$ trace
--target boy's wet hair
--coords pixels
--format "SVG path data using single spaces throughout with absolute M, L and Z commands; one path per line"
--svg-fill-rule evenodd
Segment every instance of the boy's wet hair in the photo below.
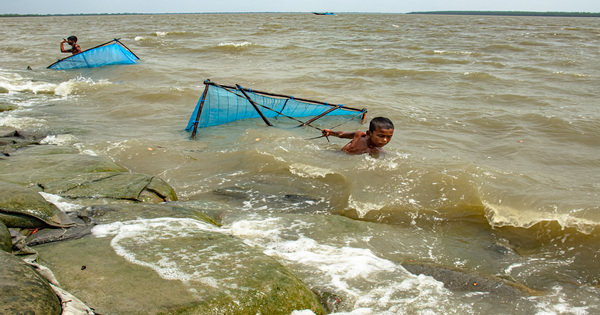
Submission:
M 72 41 L 76 43 L 78 39 L 77 38 L 76 36 L 69 36 L 67 39 L 67 40 Z
M 383 117 L 374 117 L 370 122 L 369 131 L 374 132 L 377 128 L 384 129 L 394 129 L 394 126 L 390 119 Z

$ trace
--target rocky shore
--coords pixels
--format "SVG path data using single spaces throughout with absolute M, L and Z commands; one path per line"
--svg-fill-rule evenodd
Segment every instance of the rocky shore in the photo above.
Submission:
M 185 203 L 174 203 L 177 199 L 175 191 L 163 179 L 131 172 L 107 159 L 82 154 L 71 148 L 39 144 L 44 135 L 29 134 L 6 127 L 0 127 L 0 144 L 2 149 L 0 160 L 0 264 L 4 271 L 0 277 L 0 313 L 65 314 L 170 314 L 174 313 L 215 314 L 289 314 L 295 310 L 309 309 L 316 314 L 326 313 L 317 296 L 297 277 L 274 259 L 234 238 L 217 231 L 219 224 L 214 218 L 197 210 L 186 208 Z M 204 275 L 184 281 L 172 279 L 115 252 L 110 237 L 95 237 L 92 232 L 95 226 L 137 220 L 167 223 L 185 232 L 186 223 L 204 225 L 191 236 L 155 241 L 168 242 L 174 253 L 184 250 L 205 253 L 201 260 L 187 261 L 182 257 L 177 268 L 204 269 L 205 264 L 218 264 Z M 65 212 L 43 197 L 65 198 L 81 207 Z M 132 251 L 137 255 L 153 255 L 147 250 L 154 245 L 148 243 Z
M 37 135 L 0 126 L 0 267 L 0 313 L 45 314 L 290 314 L 297 311 L 321 314 L 344 310 L 344 301 L 336 297 L 335 293 L 308 287 L 300 278 L 275 259 L 263 253 L 262 249 L 250 247 L 241 240 L 220 231 L 220 219 L 225 213 L 178 200 L 175 190 L 162 179 L 144 174 L 134 173 L 105 158 L 80 154 L 75 148 L 39 144 L 46 135 Z M 505 280 L 489 276 L 471 274 L 449 268 L 412 263 L 404 266 L 411 273 L 433 276 L 453 290 L 488 291 L 507 297 L 537 294 L 530 290 Z M 126 231 L 143 229 L 147 238 L 128 237 Z M 176 270 L 184 270 L 187 276 L 178 275 Z M 58 206 L 62 203 L 70 205 L 67 210 Z

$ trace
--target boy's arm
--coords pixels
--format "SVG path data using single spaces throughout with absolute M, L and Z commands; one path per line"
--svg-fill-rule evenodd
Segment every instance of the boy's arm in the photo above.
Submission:
M 64 43 L 67 41 L 63 40 L 60 44 L 61 52 L 66 53 L 71 51 L 69 50 L 65 50 L 64 47 Z
M 353 139 L 356 133 L 357 132 L 351 132 L 335 131 L 328 129 L 322 129 L 322 133 L 324 137 L 333 136 L 341 138 L 352 139 Z

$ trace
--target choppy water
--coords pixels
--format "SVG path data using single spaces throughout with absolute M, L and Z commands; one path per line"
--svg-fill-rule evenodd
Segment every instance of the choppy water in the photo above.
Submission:
M 0 86 L 10 92 L 0 94 L 0 101 L 19 106 L 17 111 L 0 113 L 0 124 L 23 129 L 40 129 L 53 134 L 46 142 L 77 147 L 82 153 L 108 156 L 133 171 L 157 175 L 169 181 L 183 201 L 195 200 L 205 206 L 227 209 L 226 231 L 261 247 L 301 274 L 312 288 L 328 288 L 344 297 L 353 313 L 561 313 L 592 314 L 600 311 L 600 230 L 600 113 L 598 108 L 600 37 L 600 20 L 595 18 L 440 16 L 361 14 L 318 16 L 307 14 L 210 14 L 192 15 L 108 16 L 1 18 L 0 25 L 6 34 L 0 48 Z M 195 141 L 183 130 L 207 80 L 369 109 L 369 117 L 388 116 L 396 125 L 395 135 L 384 157 L 348 156 L 338 151 L 347 141 L 305 140 L 320 134 L 313 129 L 290 128 L 291 124 L 269 129 L 259 119 L 202 129 Z M 399 264 L 410 260 L 431 262 L 504 277 L 545 293 L 511 302 L 480 294 L 449 291 L 432 278 L 411 276 Z M 143 60 L 137 65 L 66 71 L 48 71 L 45 67 L 61 57 L 59 41 L 68 35 L 77 35 L 85 49 L 118 37 Z M 341 226 L 328 220 L 328 213 L 358 219 Z M 352 121 L 339 128 L 348 131 L 368 128 Z M 318 127 L 332 127 L 338 121 L 324 119 Z

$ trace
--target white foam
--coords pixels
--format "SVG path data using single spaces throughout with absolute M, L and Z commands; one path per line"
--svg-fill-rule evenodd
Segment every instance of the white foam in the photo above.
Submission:
M 327 283 L 336 294 L 343 296 L 346 303 L 353 303 L 354 311 L 346 314 L 369 314 L 387 310 L 400 313 L 424 307 L 440 311 L 443 302 L 450 298 L 451 293 L 444 288 L 442 283 L 428 276 L 415 276 L 409 273 L 400 265 L 377 256 L 370 249 L 324 244 L 303 235 L 297 231 L 317 228 L 305 222 L 296 221 L 291 224 L 285 220 L 269 218 L 259 221 L 239 221 L 232 224 L 230 228 L 232 234 L 245 239 L 250 245 L 266 247 L 266 254 L 280 258 L 295 265 L 300 264 L 302 269 L 313 270 L 307 272 L 310 276 L 303 280 L 310 285 Z M 285 240 L 283 236 L 285 229 L 293 229 L 295 236 Z M 408 308 L 403 308 L 403 304 L 409 304 Z
M 75 78 L 65 82 L 60 83 L 54 90 L 54 94 L 60 96 L 66 97 L 66 96 L 74 94 L 78 89 L 96 86 L 102 86 L 112 84 L 109 80 L 103 79 L 96 81 L 90 78 L 88 78 L 81 76 Z
M 85 146 L 85 144 L 81 143 L 76 143 L 72 145 L 79 150 L 81 154 L 92 156 L 98 156 L 98 154 L 94 151 L 90 149 L 86 149 Z
M 231 42 L 223 42 L 218 45 L 219 46 L 225 46 L 242 47 L 246 47 L 252 45 L 252 43 L 250 42 L 235 43 Z
M 69 199 L 66 199 L 60 196 L 43 192 L 39 192 L 40 195 L 47 201 L 53 204 L 59 208 L 61 210 L 66 213 L 73 212 L 81 208 L 81 205 L 76 204 L 71 201 L 65 201 Z
M 40 81 L 34 81 L 23 77 L 16 73 L 0 72 L 0 87 L 5 89 L 12 93 L 16 92 L 23 93 L 31 92 L 35 94 L 52 94 L 56 85 L 51 83 Z
M 334 174 L 336 173 L 332 170 L 318 167 L 304 164 L 296 163 L 292 163 L 289 167 L 291 173 L 298 176 L 308 178 L 320 177 L 324 178 L 329 174 Z
M 45 120 L 41 119 L 36 119 L 29 117 L 16 117 L 11 114 L 6 114 L 4 115 L 0 114 L 0 126 L 6 126 L 21 130 L 26 129 L 30 127 L 43 127 Z
M 231 284 L 209 277 L 211 268 L 218 268 L 219 262 L 219 256 L 211 252 L 211 248 L 190 250 L 186 247 L 169 246 L 168 244 L 176 244 L 178 240 L 182 240 L 188 237 L 192 237 L 200 231 L 208 231 L 225 233 L 225 231 L 212 225 L 192 219 L 163 218 L 127 221 L 95 226 L 91 231 L 94 236 L 100 238 L 112 236 L 111 245 L 116 253 L 132 263 L 151 268 L 161 277 L 168 280 L 180 280 L 187 283 L 193 281 L 217 288 L 227 287 L 231 288 Z M 211 255 L 210 262 L 202 264 L 201 261 L 205 261 L 206 255 Z M 165 239 L 172 242 L 165 244 Z
M 62 134 L 58 135 L 51 135 L 47 136 L 39 142 L 42 144 L 45 144 L 62 145 L 62 146 L 72 144 L 78 139 L 76 137 L 70 134 Z
M 361 218 L 365 216 L 369 211 L 374 211 L 382 209 L 385 205 L 386 204 L 380 204 L 372 202 L 365 202 L 359 201 L 354 199 L 352 195 L 350 195 L 348 201 L 348 207 L 355 209 L 358 213 Z
M 590 311 L 590 306 L 582 306 L 576 307 L 567 302 L 568 296 L 562 291 L 562 287 L 558 286 L 553 287 L 553 291 L 543 296 L 538 296 L 530 297 L 529 299 L 535 302 L 538 309 L 536 314 L 549 314 L 566 314 L 585 315 L 590 314 L 589 309 Z

